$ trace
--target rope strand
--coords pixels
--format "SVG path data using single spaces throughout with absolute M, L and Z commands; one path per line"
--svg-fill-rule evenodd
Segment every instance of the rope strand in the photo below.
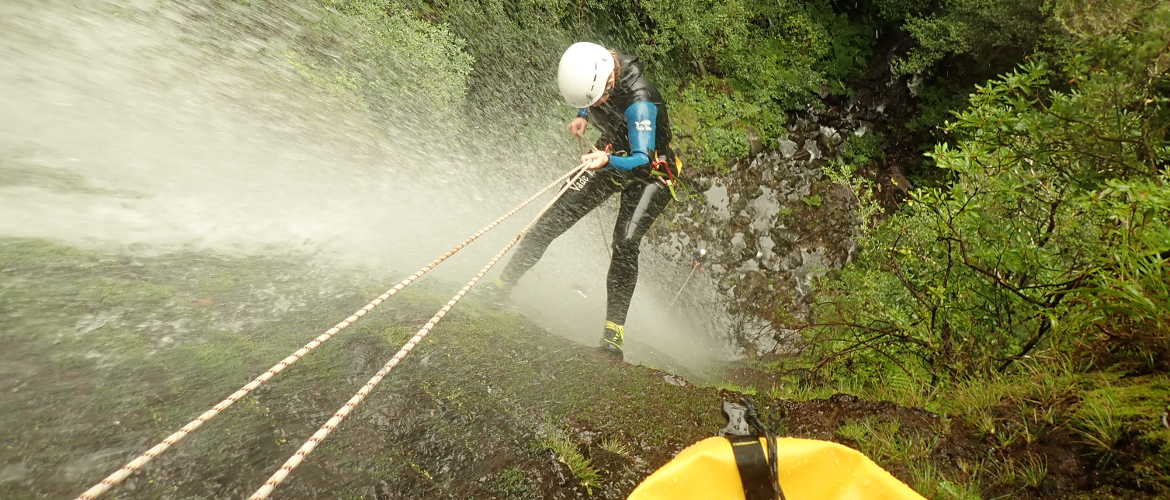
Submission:
M 191 421 L 78 496 L 76 500 L 92 500 L 103 494 L 176 444 L 229 407 L 365 315 L 386 300 L 400 291 L 520 210 L 544 193 L 569 177 L 577 178 L 578 169 L 573 169 L 555 180 L 505 214 L 473 234 L 343 320 L 267 370 L 214 406 Z
M 270 477 L 249 499 L 260 500 L 267 499 L 277 486 L 283 482 L 291 473 L 370 393 L 393 368 L 421 342 L 452 308 L 510 249 L 521 241 L 530 229 L 586 170 L 580 166 L 569 173 L 574 175 L 548 204 L 506 245 L 494 256 L 421 328 L 417 331 L 387 363 L 340 408 L 279 468 Z
M 686 278 L 673 297 L 667 308 L 672 308 L 677 302 L 686 286 L 689 282 L 697 270 L 700 266 L 697 264 L 693 264 L 691 270 L 688 274 Z

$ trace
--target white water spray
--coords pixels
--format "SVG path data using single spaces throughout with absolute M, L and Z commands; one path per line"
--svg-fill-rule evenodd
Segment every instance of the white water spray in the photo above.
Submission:
M 55 239 L 73 244 L 151 255 L 186 249 L 250 255 L 315 254 L 325 266 L 360 266 L 385 272 L 388 282 L 423 263 L 522 198 L 573 161 L 562 130 L 552 130 L 523 144 L 484 144 L 471 137 L 428 142 L 428 137 L 451 139 L 449 123 L 380 124 L 309 80 L 288 61 L 288 39 L 211 36 L 190 25 L 198 7 L 120 4 L 14 1 L 0 7 L 0 150 L 0 236 Z M 516 293 L 522 310 L 554 332 L 591 345 L 601 333 L 607 252 L 593 224 L 580 224 L 556 242 Z M 644 248 L 642 277 L 629 319 L 631 338 L 690 364 L 727 356 L 718 341 L 666 306 L 673 283 L 653 284 L 654 252 Z M 473 270 L 511 233 L 507 227 L 440 271 L 439 277 L 455 282 Z M 493 117 L 492 127 L 516 127 L 511 117 Z M 301 27 L 268 18 L 266 22 L 293 33 Z M 400 101 L 411 103 L 410 89 L 404 89 Z M 602 213 L 607 231 L 614 215 Z M 549 113 L 564 112 L 551 103 Z M 687 263 L 667 262 L 684 270 Z

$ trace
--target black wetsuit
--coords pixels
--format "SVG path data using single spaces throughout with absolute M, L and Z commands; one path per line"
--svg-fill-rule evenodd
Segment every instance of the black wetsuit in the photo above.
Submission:
M 640 240 L 672 198 L 670 190 L 651 174 L 651 162 L 657 153 L 673 165 L 674 155 L 669 146 L 671 135 L 666 105 L 655 87 L 643 77 L 637 58 L 619 54 L 619 76 L 607 102 L 581 111 L 601 132 L 598 149 L 611 145 L 614 151 L 607 166 L 590 174 L 562 196 L 536 224 L 521 243 L 501 277 L 507 283 L 514 283 L 538 261 L 553 240 L 612 195 L 621 192 L 621 201 L 613 236 L 611 261 L 607 278 L 607 320 L 623 326 L 638 277 Z

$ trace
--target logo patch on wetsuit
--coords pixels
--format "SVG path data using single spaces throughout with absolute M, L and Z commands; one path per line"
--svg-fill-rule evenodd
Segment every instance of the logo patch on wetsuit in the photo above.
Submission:
M 596 175 L 596 171 L 586 170 L 584 174 L 577 179 L 573 184 L 569 186 L 569 189 L 575 191 L 579 191 Z
M 641 121 L 635 121 L 634 124 L 637 131 L 652 131 L 651 120 L 643 120 Z

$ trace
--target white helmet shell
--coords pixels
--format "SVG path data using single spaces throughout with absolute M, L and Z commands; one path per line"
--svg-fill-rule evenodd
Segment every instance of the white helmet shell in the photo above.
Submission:
M 595 103 L 604 95 L 609 78 L 614 69 L 615 64 L 612 54 L 603 46 L 588 42 L 573 43 L 565 52 L 560 60 L 558 74 L 558 83 L 562 95 L 570 106 L 581 108 L 589 107 Z

